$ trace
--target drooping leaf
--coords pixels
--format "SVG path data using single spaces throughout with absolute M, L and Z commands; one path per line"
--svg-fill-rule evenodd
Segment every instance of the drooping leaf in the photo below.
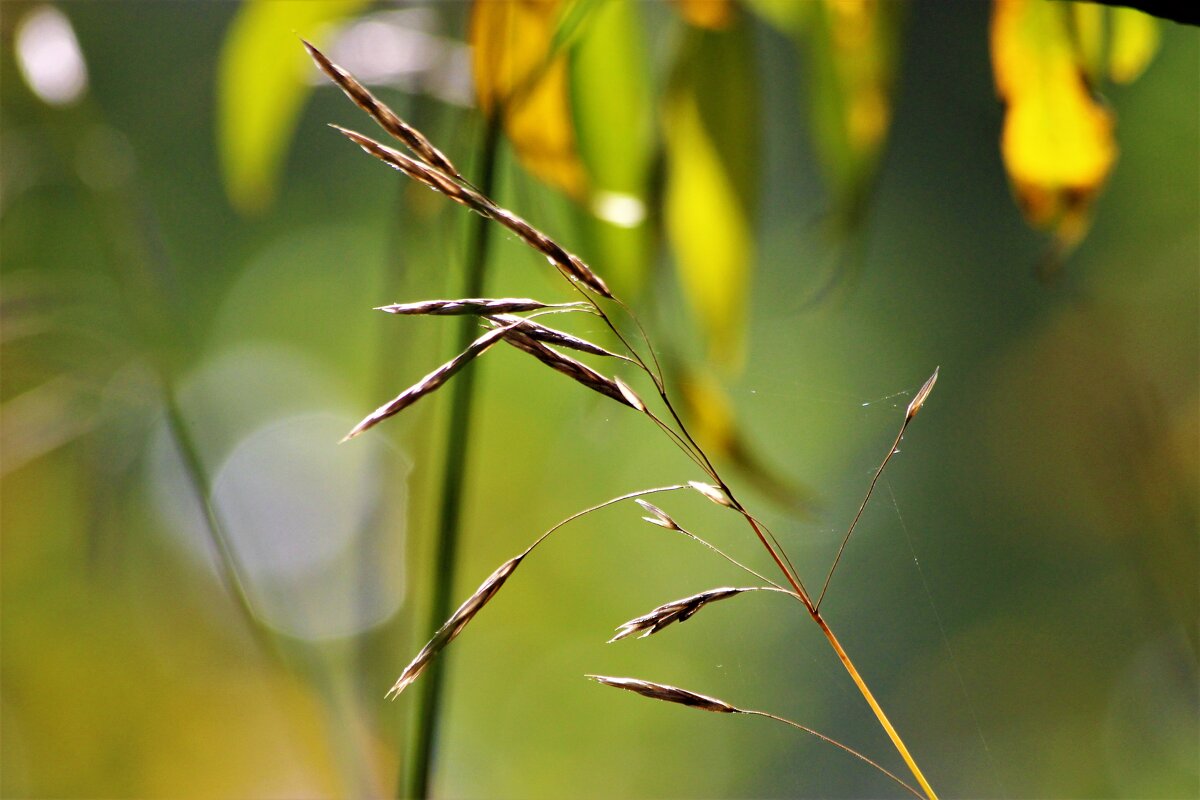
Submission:
M 1105 182 L 1117 156 L 1112 114 L 1092 96 L 1067 25 L 1068 6 L 1034 0 L 996 0 L 991 25 L 991 52 L 997 90 L 1006 107 L 1001 143 L 1002 156 L 1023 213 L 1031 225 L 1053 231 L 1060 254 L 1070 250 L 1082 239 L 1089 225 L 1091 204 Z
M 667 235 L 674 251 L 685 296 L 699 322 L 713 358 L 731 369 L 740 361 L 744 334 L 745 307 L 751 268 L 755 258 L 753 229 L 758 182 L 759 132 L 758 107 L 749 25 L 741 18 L 721 33 L 690 29 L 663 106 L 663 124 L 666 155 L 665 218 Z
M 649 263 L 650 240 L 646 218 L 648 185 L 654 144 L 654 123 L 648 61 L 637 3 L 608 1 L 595 9 L 571 47 L 569 67 L 572 103 L 579 152 L 588 174 L 590 216 L 585 227 L 589 255 L 616 283 L 620 294 L 631 291 L 641 284 Z
M 568 95 L 568 81 L 564 48 L 556 41 L 564 13 L 573 7 L 561 0 L 477 0 L 473 6 L 469 34 L 477 99 L 484 113 L 502 113 L 505 131 L 522 165 L 540 180 L 555 186 L 576 200 L 585 197 L 586 175 L 578 155 Z
M 1113 82 L 1129 83 L 1137 79 L 1150 63 L 1159 48 L 1160 40 L 1160 27 L 1157 20 L 1148 15 L 1130 8 L 1111 8 L 1110 13 L 1111 28 L 1108 73 Z
M 815 143 L 832 198 L 834 222 L 842 233 L 860 223 L 875 178 L 892 117 L 892 94 L 896 79 L 904 4 L 890 0 L 865 0 L 851 3 L 838 0 L 823 0 L 812 8 L 815 18 L 802 43 L 807 45 L 812 74 L 810 91 Z
M 248 0 L 239 9 L 225 38 L 218 61 L 217 96 L 217 143 L 226 190 L 232 204 L 243 213 L 262 211 L 273 200 L 285 156 L 303 104 L 311 88 L 306 78 L 313 68 L 299 41 L 301 35 L 320 43 L 332 26 L 366 5 L 369 0 Z

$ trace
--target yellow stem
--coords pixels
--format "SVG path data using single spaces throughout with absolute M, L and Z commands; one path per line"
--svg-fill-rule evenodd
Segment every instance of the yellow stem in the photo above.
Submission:
M 902 740 L 873 696 L 867 685 L 830 628 L 815 609 L 810 609 L 810 612 L 859 689 L 861 694 L 870 706 L 880 724 L 889 737 L 929 800 L 937 800 L 936 794 L 925 778 Z

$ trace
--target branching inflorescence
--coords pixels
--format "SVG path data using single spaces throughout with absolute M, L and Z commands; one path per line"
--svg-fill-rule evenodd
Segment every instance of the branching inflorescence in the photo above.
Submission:
M 377 99 L 352 76 L 305 41 L 312 59 L 354 102 L 409 151 L 408 155 L 351 130 L 332 126 L 368 153 L 435 191 L 508 229 L 556 268 L 582 299 L 573 302 L 548 303 L 526 298 L 470 298 L 387 305 L 377 309 L 396 315 L 476 315 L 486 330 L 462 352 L 368 415 L 344 437 L 352 439 L 440 388 L 458 372 L 499 343 L 512 346 L 588 388 L 645 416 L 703 472 L 707 480 L 634 491 L 580 511 L 547 530 L 525 550 L 500 566 L 458 608 L 406 668 L 386 694 L 394 698 L 404 691 L 499 591 L 528 555 L 559 528 L 589 513 L 624 501 L 636 501 L 647 514 L 645 521 L 694 539 L 765 585 L 711 589 L 663 605 L 620 626 L 611 642 L 637 634 L 641 638 L 689 618 L 712 603 L 762 589 L 792 596 L 819 627 L 920 786 L 917 790 L 863 754 L 800 724 L 765 712 L 743 709 L 717 699 L 674 687 L 639 679 L 589 676 L 598 682 L 655 699 L 723 713 L 761 716 L 785 723 L 844 750 L 887 776 L 914 796 L 937 800 L 934 792 L 819 610 L 821 601 L 829 587 L 835 568 L 879 477 L 908 426 L 927 399 L 937 379 L 936 369 L 908 406 L 898 436 L 877 471 L 815 602 L 779 543 L 769 530 L 742 505 L 678 414 L 648 339 L 634 316 L 586 263 L 524 220 L 496 203 L 470 184 L 439 149 Z M 690 489 L 741 516 L 779 569 L 783 583 L 771 581 L 678 524 L 667 512 L 643 499 L 649 495 Z M 538 316 L 584 312 L 599 318 L 625 351 L 615 352 L 544 324 Z M 624 379 L 606 374 L 565 353 L 563 349 L 627 364 L 649 382 L 661 412 L 657 414 Z M 601 303 L 610 303 L 630 318 L 638 331 L 645 354 L 623 333 Z

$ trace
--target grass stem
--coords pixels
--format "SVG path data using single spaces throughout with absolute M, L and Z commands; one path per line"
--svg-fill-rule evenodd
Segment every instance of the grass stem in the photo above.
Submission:
M 429 634 L 435 632 L 452 610 L 452 593 L 465 485 L 476 370 L 466 370 L 451 387 L 450 411 L 445 438 L 445 459 L 442 470 L 437 543 L 432 572 L 434 585 L 425 630 Z M 415 727 L 408 759 L 402 764 L 401 797 L 428 798 L 442 701 L 444 658 L 431 664 L 418 697 Z M 467 254 L 463 297 L 483 296 L 489 250 L 490 221 L 483 216 L 473 216 L 470 248 Z M 493 191 L 499 147 L 500 116 L 494 113 L 487 119 L 480 152 L 481 172 L 480 190 L 487 195 Z M 457 351 L 465 349 L 477 334 L 477 320 L 467 315 L 459 320 Z

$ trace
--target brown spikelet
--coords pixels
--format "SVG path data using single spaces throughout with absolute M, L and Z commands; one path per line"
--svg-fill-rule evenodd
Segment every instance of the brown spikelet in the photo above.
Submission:
M 920 410 L 932 391 L 937 380 L 940 370 L 940 365 L 924 384 L 923 384 L 907 407 L 905 421 L 911 420 Z
M 564 308 L 577 306 L 579 304 L 550 304 L 526 298 L 466 298 L 450 300 L 433 300 L 401 304 L 392 304 L 374 308 L 392 314 L 405 315 L 484 315 L 531 311 L 549 308 Z
M 489 320 L 498 326 L 507 325 L 512 326 L 514 330 L 519 330 L 540 342 L 563 347 L 594 355 L 617 358 L 623 358 L 617 354 L 586 340 L 542 324 L 534 320 L 521 318 L 507 314 L 489 315 Z
M 480 586 L 455 612 L 439 629 L 432 638 L 405 669 L 395 683 L 384 696 L 395 699 L 409 684 L 416 680 L 429 663 L 444 649 L 497 593 L 528 553 L 526 552 L 507 561 L 488 577 Z
M 727 494 L 723 490 L 716 486 L 696 481 L 689 481 L 688 485 L 711 501 L 717 504 L 732 509 L 733 505 Z
M 630 691 L 652 699 L 680 704 L 718 713 L 743 713 L 742 710 L 721 700 L 667 685 L 631 678 L 612 677 L 596 675 L 585 676 L 605 685 Z
M 630 405 L 639 411 L 646 413 L 647 409 L 646 405 L 633 389 L 618 376 L 614 376 L 613 380 L 622 394 Z
M 628 621 L 617 628 L 618 633 L 608 643 L 615 642 L 637 633 L 643 638 L 657 632 L 675 622 L 684 622 L 708 604 L 751 591 L 756 591 L 757 587 L 738 588 L 724 587 L 710 590 L 664 604 L 644 615 Z
M 552 368 L 588 387 L 615 400 L 621 404 L 636 408 L 623 394 L 615 381 L 600 374 L 586 365 L 541 343 L 517 327 L 498 329 L 505 330 L 504 338 L 506 342 L 538 359 Z
M 652 516 L 642 517 L 646 521 L 672 531 L 682 531 L 682 529 L 667 513 L 657 506 L 642 499 L 637 499 L 636 502 Z
M 580 259 L 567 251 L 543 233 L 515 214 L 500 207 L 477 191 L 459 183 L 441 171 L 361 134 L 337 125 L 330 125 L 357 144 L 365 151 L 405 174 L 478 213 L 505 226 L 571 278 L 598 292 L 605 297 L 612 298 L 612 294 L 605 283 Z
M 423 397 L 437 390 L 466 365 L 502 339 L 506 329 L 501 328 L 490 331 L 477 339 L 465 350 L 453 359 L 439 367 L 390 401 L 377 409 L 355 426 L 342 440 L 344 442 L 355 437 L 408 407 Z
M 357 144 L 365 151 L 412 178 L 443 194 L 447 197 L 487 216 L 487 202 L 479 193 L 456 182 L 453 178 L 421 161 L 380 143 L 366 136 L 335 124 L 329 125 Z
M 316 64 L 351 100 L 368 114 L 387 132 L 406 146 L 422 161 L 447 175 L 462 180 L 461 175 L 447 157 L 443 154 L 419 131 L 407 124 L 387 106 L 378 100 L 350 73 L 331 61 L 309 42 L 302 39 L 303 44 Z

